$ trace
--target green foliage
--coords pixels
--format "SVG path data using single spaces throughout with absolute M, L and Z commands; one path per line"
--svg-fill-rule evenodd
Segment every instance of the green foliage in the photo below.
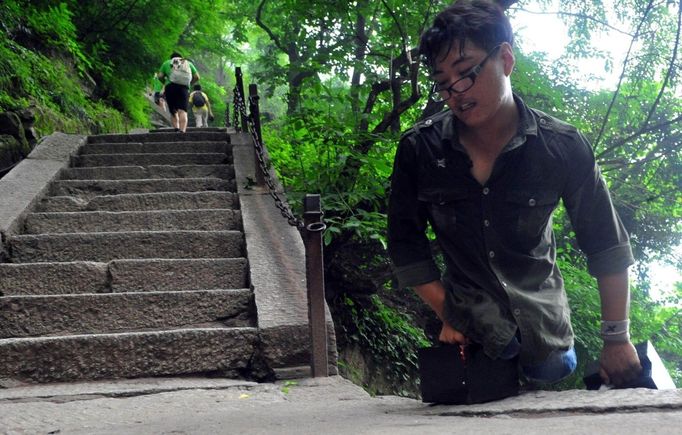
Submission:
M 322 195 L 328 229 L 324 237 L 328 246 L 334 236 L 345 232 L 350 233 L 362 240 L 377 240 L 385 246 L 385 214 L 382 209 L 391 168 L 390 161 L 394 149 L 392 140 L 384 140 L 377 142 L 368 155 L 355 151 L 353 145 L 361 135 L 354 133 L 351 127 L 338 118 L 330 103 L 326 105 L 323 97 L 312 107 L 276 123 L 269 124 L 264 131 L 264 138 L 282 183 L 286 186 L 292 204 L 298 204 L 305 193 L 318 193 Z M 347 185 L 343 179 L 343 171 L 349 158 L 354 158 L 363 163 L 360 175 Z M 320 116 L 322 109 L 327 115 Z
M 336 253 L 350 246 L 373 254 L 376 242 L 385 243 L 386 193 L 397 135 L 387 129 L 373 132 L 393 107 L 391 92 L 372 93 L 388 76 L 388 62 L 402 53 L 402 46 L 413 47 L 422 27 L 443 5 L 436 1 L 430 10 L 425 4 L 404 5 L 366 0 L 321 8 L 308 2 L 266 1 L 261 13 L 263 37 L 252 36 L 262 55 L 250 65 L 255 79 L 268 89 L 266 97 L 287 99 L 289 113 L 263 128 L 274 164 L 295 206 L 304 193 L 322 193 L 328 229 L 325 235 L 325 258 L 330 259 L 328 279 L 346 295 L 369 290 L 356 279 L 345 279 L 347 268 L 339 267 Z M 634 341 L 651 340 L 664 356 L 678 382 L 682 349 L 679 345 L 680 314 L 669 301 L 653 301 L 648 294 L 646 265 L 652 258 L 671 258 L 672 249 L 682 242 L 682 169 L 679 76 L 674 68 L 667 74 L 674 47 L 677 11 L 672 7 L 646 11 L 646 1 L 610 2 L 561 1 L 561 15 L 570 27 L 571 42 L 564 56 L 549 66 L 542 55 L 525 51 L 522 40 L 516 51 L 516 64 L 512 79 L 514 89 L 528 104 L 576 125 L 595 146 L 595 152 L 620 214 L 631 236 L 638 264 L 637 285 L 632 288 L 632 328 Z M 571 306 L 581 369 L 587 360 L 598 358 L 602 343 L 599 336 L 600 302 L 595 280 L 586 272 L 584 259 L 576 249 L 575 237 L 563 208 L 555 214 L 554 228 L 558 242 L 559 264 L 563 272 Z M 589 57 L 602 58 L 607 67 L 620 68 L 591 44 L 593 35 L 607 28 L 605 22 L 635 36 L 634 50 L 624 70 L 618 93 L 583 89 L 590 77 L 576 73 L 574 60 Z M 398 119 L 402 130 L 418 119 L 425 104 L 423 99 L 412 104 Z M 385 275 L 371 276 L 380 300 L 386 300 L 380 289 L 392 286 Z M 559 388 L 582 387 L 581 370 Z M 347 303 L 353 323 L 362 322 L 358 307 Z M 402 98 L 408 94 L 408 75 L 402 75 Z M 370 263 L 379 264 L 387 260 L 383 250 Z M 325 30 L 335 28 L 335 40 L 325 39 Z M 428 88 L 427 77 L 420 75 L 418 88 Z M 285 22 L 273 18 L 286 15 L 294 18 Z M 514 7 L 523 8 L 527 2 L 519 1 Z M 546 6 L 555 7 L 553 2 L 541 1 Z
M 373 295 L 366 301 L 362 303 L 347 296 L 343 298 L 347 317 L 341 317 L 339 327 L 343 332 L 345 338 L 355 344 L 368 351 L 373 365 L 372 371 L 383 375 L 395 389 L 392 393 L 402 395 L 414 395 L 418 390 L 416 381 L 418 377 L 417 372 L 417 349 L 428 346 L 429 342 L 421 329 L 414 327 L 414 321 L 405 314 L 384 304 L 377 295 Z
M 37 114 L 35 127 L 40 135 L 49 134 L 56 130 L 71 133 L 103 132 L 122 131 L 126 129 L 125 121 L 122 114 L 102 104 L 87 98 L 78 81 L 73 81 L 73 72 L 67 68 L 67 64 L 53 60 L 37 52 L 28 49 L 10 40 L 0 37 L 0 57 L 5 60 L 0 68 L 4 71 L 0 78 L 0 110 L 19 110 L 29 106 L 35 107 Z

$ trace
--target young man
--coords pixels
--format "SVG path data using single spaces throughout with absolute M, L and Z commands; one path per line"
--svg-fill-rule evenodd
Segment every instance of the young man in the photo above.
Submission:
M 196 127 L 208 127 L 208 123 L 213 117 L 211 106 L 207 95 L 203 93 L 201 85 L 195 84 L 192 92 L 189 97 L 190 106 L 191 105 Z
M 412 286 L 443 322 L 439 340 L 449 343 L 479 343 L 490 358 L 518 358 L 524 377 L 533 382 L 557 382 L 572 373 L 576 365 L 569 308 L 561 275 L 556 264 L 556 248 L 550 217 L 560 199 L 564 201 L 580 246 L 587 257 L 589 272 L 597 278 L 602 302 L 602 376 L 607 383 L 620 385 L 634 378 L 642 370 L 628 331 L 629 295 L 627 269 L 633 262 L 628 236 L 615 211 L 588 141 L 573 127 L 528 106 L 511 91 L 510 76 L 514 66 L 513 35 L 509 21 L 496 3 L 480 0 L 459 0 L 437 16 L 432 27 L 422 35 L 420 47 L 434 82 L 431 98 L 445 101 L 449 109 L 419 123 L 402 136 L 396 155 L 390 199 L 388 233 L 390 254 L 400 286 Z M 442 277 L 433 259 L 425 231 L 429 222 L 443 251 L 446 269 Z
M 182 57 L 181 53 L 175 52 L 161 66 L 157 75 L 160 80 L 165 83 L 164 94 L 169 111 L 171 115 L 172 124 L 176 131 L 185 132 L 187 127 L 187 109 L 189 97 L 189 86 L 199 80 L 199 74 L 192 62 Z

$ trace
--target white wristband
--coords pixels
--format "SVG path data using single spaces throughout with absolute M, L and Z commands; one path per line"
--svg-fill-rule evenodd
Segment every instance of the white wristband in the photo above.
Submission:
M 601 321 L 601 335 L 602 339 L 606 342 L 627 342 L 630 340 L 629 329 L 629 321 L 628 319 L 620 321 Z

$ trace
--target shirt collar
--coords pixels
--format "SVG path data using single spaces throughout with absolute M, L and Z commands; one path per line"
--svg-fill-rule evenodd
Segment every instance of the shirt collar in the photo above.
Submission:
M 519 119 L 517 129 L 517 133 L 504 148 L 502 152 L 506 152 L 522 146 L 526 141 L 526 136 L 537 136 L 537 123 L 529 108 L 517 94 L 512 94 L 518 109 L 519 115 Z M 445 143 L 449 143 L 456 150 L 464 151 L 463 147 L 457 139 L 457 133 L 455 128 L 457 120 L 448 109 L 449 116 L 444 117 L 441 132 L 441 140 Z

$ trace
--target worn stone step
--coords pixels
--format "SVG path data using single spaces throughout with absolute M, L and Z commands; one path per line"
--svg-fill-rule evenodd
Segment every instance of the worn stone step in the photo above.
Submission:
M 130 153 L 134 154 L 147 153 L 216 153 L 231 154 L 231 145 L 224 140 L 219 141 L 169 142 L 150 142 L 144 143 L 140 142 L 120 143 L 109 143 L 85 144 L 80 151 L 80 155 L 93 154 L 111 154 Z
M 152 259 L 118 260 L 111 262 L 109 269 L 111 290 L 115 292 L 137 291 L 135 292 L 214 289 L 243 288 L 249 286 L 247 260 L 242 257 L 230 258 L 167 259 Z
M 74 262 L 14 263 L 0 263 L 0 296 L 23 295 L 46 295 L 123 292 L 174 291 L 247 288 L 249 284 L 247 266 L 247 260 L 243 258 L 203 258 L 199 259 L 154 259 L 116 260 L 109 262 L 78 261 Z
M 247 370 L 254 353 L 257 340 L 257 329 L 249 327 L 234 328 L 201 328 L 143 332 L 4 339 L 0 340 L 0 378 L 33 383 L 100 379 L 202 374 L 219 373 L 223 375 L 237 377 L 239 372 Z
M 204 210 L 174 210 L 152 211 L 117 212 L 102 211 L 80 212 L 34 213 L 27 214 L 24 233 L 29 234 L 54 233 L 99 232 L 139 231 L 162 231 L 185 230 L 212 231 L 241 230 L 241 216 L 239 211 L 227 209 L 206 209 Z
M 104 195 L 112 195 L 134 193 L 179 192 L 220 191 L 234 192 L 236 188 L 234 180 L 228 180 L 213 178 L 175 178 L 171 179 L 116 180 L 60 180 L 52 182 L 50 189 L 51 196 L 77 196 L 87 198 Z
M 125 143 L 172 142 L 195 142 L 218 141 L 226 141 L 229 143 L 229 136 L 226 131 L 196 131 L 190 130 L 186 133 L 182 133 L 171 131 L 158 132 L 154 133 L 136 134 L 111 134 L 88 136 L 88 143 L 92 144 L 101 143 Z
M 76 156 L 72 158 L 73 166 L 79 167 L 120 166 L 130 166 L 169 165 L 186 165 L 190 164 L 201 165 L 213 165 L 229 163 L 231 159 L 225 153 L 192 153 L 156 154 L 145 153 L 141 154 L 92 154 Z
M 11 260 L 15 263 L 84 261 L 108 261 L 118 259 L 153 258 L 232 258 L 244 256 L 244 235 L 238 231 L 156 231 L 154 232 L 122 232 L 21 235 L 10 237 Z
M 254 326 L 253 293 L 248 289 L 201 290 L 174 292 L 116 293 L 102 294 L 19 296 L 0 297 L 0 338 L 102 333 L 196 327 L 211 325 L 225 327 Z
M 234 127 L 194 127 L 188 126 L 185 134 L 189 134 L 197 132 L 221 132 L 234 135 L 235 131 Z M 173 132 L 176 130 L 171 127 L 160 127 L 155 129 L 149 130 L 148 133 L 153 134 Z
M 141 194 L 126 194 L 97 196 L 90 199 L 68 196 L 45 197 L 36 207 L 36 211 L 41 212 L 82 211 L 128 211 L 161 210 L 196 209 L 225 208 L 239 209 L 238 194 L 230 192 L 210 192 L 168 192 Z
M 235 178 L 234 167 L 226 163 L 225 165 L 182 165 L 178 166 L 170 165 L 154 165 L 145 167 L 141 166 L 112 166 L 65 168 L 60 173 L 59 178 L 63 180 L 113 180 L 146 179 L 189 178 L 219 178 L 229 180 Z

